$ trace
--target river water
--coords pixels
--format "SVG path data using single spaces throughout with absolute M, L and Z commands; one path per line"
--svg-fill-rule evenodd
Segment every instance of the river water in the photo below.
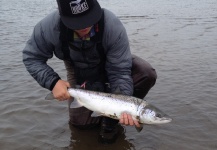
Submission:
M 79 131 L 72 129 L 72 137 L 77 136 L 78 141 L 71 140 L 71 131 L 68 125 L 68 117 L 67 102 L 49 101 L 43 99 L 50 92 L 40 87 L 27 72 L 22 62 L 22 50 L 31 34 L 35 24 L 45 16 L 57 8 L 56 0 L 0 0 L 0 54 L 1 56 L 0 67 L 0 150 L 49 150 L 73 149 L 80 150 L 151 150 L 217 150 L 217 52 L 217 0 L 139 0 L 135 1 L 125 0 L 114 1 L 110 0 L 99 0 L 100 4 L 104 7 L 111 10 L 120 18 L 127 30 L 132 52 L 146 60 L 157 70 L 158 76 L 156 84 L 151 90 L 145 99 L 160 108 L 174 119 L 171 123 L 163 125 L 146 125 L 140 134 L 132 127 L 126 126 L 116 142 L 110 145 L 103 145 L 97 142 L 97 135 L 98 131 Z M 47 61 L 64 80 L 66 78 L 64 66 L 62 62 L 55 58 Z

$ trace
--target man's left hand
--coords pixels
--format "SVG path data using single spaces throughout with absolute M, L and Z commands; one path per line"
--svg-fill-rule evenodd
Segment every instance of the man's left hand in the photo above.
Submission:
M 133 120 L 132 116 L 131 115 L 126 113 L 122 113 L 119 121 L 120 123 L 125 125 L 129 125 L 133 126 L 134 125 L 139 128 L 140 127 L 141 127 L 138 121 L 137 120 Z

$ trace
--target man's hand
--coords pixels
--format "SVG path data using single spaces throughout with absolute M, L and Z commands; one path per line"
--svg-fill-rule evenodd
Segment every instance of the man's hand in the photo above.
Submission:
M 141 127 L 138 121 L 137 120 L 133 120 L 131 115 L 126 113 L 122 113 L 121 116 L 120 120 L 119 120 L 121 124 L 128 125 L 134 126 L 132 125 L 134 125 L 139 128 Z
M 53 94 L 55 98 L 59 100 L 60 101 L 67 100 L 71 97 L 70 96 L 68 92 L 67 88 L 71 87 L 70 86 L 69 82 L 63 80 L 59 80 L 54 87 L 52 91 Z

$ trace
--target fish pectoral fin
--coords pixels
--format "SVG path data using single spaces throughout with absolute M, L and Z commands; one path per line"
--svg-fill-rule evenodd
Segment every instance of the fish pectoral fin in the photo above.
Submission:
M 135 126 L 135 127 L 137 131 L 137 132 L 141 132 L 141 131 L 143 128 L 143 124 L 140 124 L 140 127 Z
M 70 104 L 70 108 L 79 108 L 83 106 L 74 98 L 73 102 Z
M 92 111 L 94 112 L 91 114 L 91 117 L 98 117 L 104 115 L 101 113 L 96 111 Z

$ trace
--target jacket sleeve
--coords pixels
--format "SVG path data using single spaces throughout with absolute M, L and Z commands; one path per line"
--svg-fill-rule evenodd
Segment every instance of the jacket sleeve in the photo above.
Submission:
M 106 56 L 106 70 L 111 89 L 113 93 L 117 91 L 115 90 L 120 90 L 121 94 L 132 95 L 133 93 L 133 83 L 131 75 L 132 61 L 128 38 L 126 31 L 124 27 L 120 21 L 115 15 L 110 12 L 105 10 L 105 20 L 104 37 Z
M 47 64 L 47 60 L 53 57 L 54 47 L 54 45 L 47 39 L 53 34 L 49 34 L 51 31 L 49 26 L 53 26 L 47 23 L 45 28 L 45 23 L 42 19 L 42 21 L 38 23 L 35 27 L 31 37 L 26 44 L 26 45 L 23 51 L 23 62 L 25 65 L 27 70 L 30 74 L 41 86 L 50 90 L 52 90 L 56 83 L 60 78 L 58 74 L 48 65 Z

